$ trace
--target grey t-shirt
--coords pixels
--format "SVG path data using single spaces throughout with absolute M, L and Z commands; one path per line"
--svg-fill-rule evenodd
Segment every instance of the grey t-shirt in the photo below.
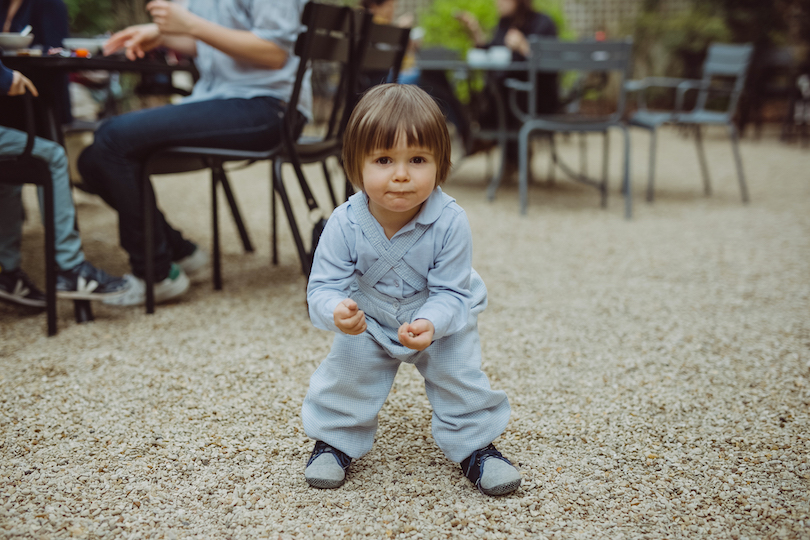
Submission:
M 243 98 L 247 99 L 260 96 L 271 96 L 286 102 L 290 99 L 300 59 L 293 52 L 298 34 L 302 31 L 301 18 L 306 0 L 189 0 L 188 7 L 191 12 L 205 19 L 228 28 L 250 31 L 260 38 L 271 41 L 288 52 L 288 60 L 282 68 L 275 70 L 240 61 L 202 42 L 197 40 L 197 56 L 195 60 L 200 76 L 186 102 L 202 101 L 216 99 Z M 298 109 L 310 119 L 312 101 L 310 81 L 308 73 L 302 86 Z

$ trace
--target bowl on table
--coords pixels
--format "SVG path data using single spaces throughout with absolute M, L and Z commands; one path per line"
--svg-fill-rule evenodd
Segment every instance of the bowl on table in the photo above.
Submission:
M 92 54 L 99 54 L 107 40 L 106 38 L 65 38 L 63 41 L 63 47 L 72 50 L 85 50 Z
M 0 48 L 6 51 L 15 51 L 20 49 L 24 49 L 30 46 L 34 38 L 34 34 L 29 34 L 24 36 L 18 33 L 0 33 Z

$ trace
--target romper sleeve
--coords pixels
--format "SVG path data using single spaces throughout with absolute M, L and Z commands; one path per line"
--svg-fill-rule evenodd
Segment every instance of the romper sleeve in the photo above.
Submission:
M 442 244 L 427 275 L 429 294 L 428 300 L 415 314 L 413 319 L 427 319 L 435 326 L 434 340 L 459 332 L 467 325 L 472 304 L 471 280 L 472 272 L 472 236 L 470 227 L 465 213 L 460 208 L 444 235 Z
M 328 221 L 319 241 L 314 257 L 307 288 L 307 299 L 309 312 L 312 323 L 319 329 L 340 332 L 334 322 L 334 310 L 340 302 L 349 297 L 349 290 L 354 277 L 357 256 L 351 248 L 346 236 L 351 230 L 346 219 L 344 206 L 333 212 Z

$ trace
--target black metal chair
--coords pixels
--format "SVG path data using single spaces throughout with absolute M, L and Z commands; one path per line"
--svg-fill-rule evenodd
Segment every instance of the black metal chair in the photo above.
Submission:
M 694 80 L 663 77 L 652 77 L 637 81 L 627 81 L 627 91 L 638 92 L 639 109 L 629 117 L 629 125 L 647 129 L 650 133 L 650 161 L 648 177 L 647 200 L 652 202 L 654 195 L 654 177 L 657 128 L 664 124 L 684 126 L 694 130 L 696 138 L 699 159 L 706 196 L 711 194 L 710 178 L 705 154 L 702 143 L 701 127 L 707 125 L 725 126 L 730 137 L 743 203 L 749 201 L 738 144 L 738 134 L 733 118 L 743 89 L 753 49 L 751 44 L 738 45 L 711 44 L 703 66 L 702 79 Z M 674 110 L 664 111 L 647 109 L 645 95 L 648 90 L 656 87 L 670 88 L 676 91 Z M 697 100 L 693 109 L 685 110 L 685 98 L 689 91 L 697 91 Z M 712 98 L 726 96 L 724 107 L 718 109 L 712 108 Z
M 318 61 L 340 63 L 353 73 L 353 57 L 356 51 L 356 14 L 352 9 L 340 6 L 310 2 L 305 7 L 301 22 L 308 29 L 300 35 L 295 46 L 295 53 L 300 59 L 299 67 L 292 93 L 283 117 L 282 144 L 265 151 L 247 151 L 217 148 L 183 147 L 167 148 L 154 153 L 147 159 L 143 169 L 142 198 L 144 212 L 146 307 L 147 313 L 154 313 L 154 251 L 153 220 L 154 196 L 150 179 L 150 175 L 191 171 L 210 168 L 212 173 L 211 189 L 212 195 L 212 252 L 214 289 L 222 288 L 217 205 L 217 189 L 221 184 L 230 203 L 246 250 L 253 251 L 241 220 L 224 167 L 226 162 L 286 159 L 292 164 L 308 204 L 317 206 L 301 169 L 302 160 L 299 156 L 296 141 L 303 125 L 303 118 L 297 110 L 301 89 L 311 62 Z M 304 273 L 308 276 L 311 254 L 304 245 L 279 168 L 274 165 L 272 183 L 274 189 L 272 209 L 273 251 L 275 261 L 275 194 L 281 198 L 298 251 Z M 331 146 L 333 142 L 323 140 L 324 146 Z M 347 92 L 342 95 L 346 100 L 351 93 Z M 313 154 L 316 143 L 310 142 Z
M 529 157 L 529 143 L 533 132 L 550 133 L 600 133 L 604 135 L 602 180 L 595 180 L 582 173 L 575 172 L 556 158 L 556 152 L 552 145 L 556 165 L 574 180 L 595 186 L 600 190 L 602 207 L 606 207 L 607 195 L 608 148 L 607 132 L 611 128 L 620 128 L 624 137 L 624 167 L 622 189 L 625 199 L 625 217 L 630 220 L 632 213 L 632 202 L 629 169 L 629 139 L 626 127 L 622 120 L 625 104 L 624 82 L 630 73 L 632 57 L 632 41 L 598 42 L 565 42 L 547 39 L 532 39 L 528 81 L 507 80 L 506 84 L 510 91 L 510 106 L 513 112 L 522 122 L 518 137 L 519 151 L 519 182 L 521 213 L 526 213 L 528 201 Z M 604 114 L 596 113 L 592 114 L 582 109 L 562 114 L 538 114 L 536 110 L 537 75 L 545 73 L 556 73 L 572 71 L 581 73 L 614 74 L 619 77 L 619 85 L 614 98 L 615 103 L 611 112 Z M 517 92 L 528 92 L 528 112 L 523 112 L 517 105 Z
M 33 97 L 27 93 L 23 97 L 26 114 L 27 141 L 22 154 L 11 156 L 0 156 L 0 168 L 3 172 L 0 176 L 0 183 L 11 185 L 33 184 L 43 189 L 44 201 L 43 216 L 45 232 L 45 251 L 47 332 L 49 337 L 57 334 L 56 305 L 56 272 L 53 182 L 48 164 L 32 155 L 36 135 L 35 131 Z M 74 309 L 76 321 L 81 323 L 94 320 L 89 300 L 74 300 Z

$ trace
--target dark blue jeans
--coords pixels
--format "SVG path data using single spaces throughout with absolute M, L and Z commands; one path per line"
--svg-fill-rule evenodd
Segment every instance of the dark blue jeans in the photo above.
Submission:
M 286 106 L 280 101 L 269 96 L 249 99 L 225 99 L 166 106 L 138 111 L 115 117 L 103 123 L 95 133 L 94 142 L 79 156 L 78 167 L 83 180 L 90 190 L 101 196 L 119 215 L 119 234 L 121 246 L 128 252 L 133 274 L 142 278 L 145 272 L 143 222 L 140 185 L 143 165 L 147 156 L 157 149 L 180 145 L 261 151 L 275 147 L 281 140 L 281 113 Z M 155 278 L 159 281 L 168 275 L 172 261 L 187 256 L 194 246 L 166 221 L 155 202 L 154 244 L 155 248 Z

